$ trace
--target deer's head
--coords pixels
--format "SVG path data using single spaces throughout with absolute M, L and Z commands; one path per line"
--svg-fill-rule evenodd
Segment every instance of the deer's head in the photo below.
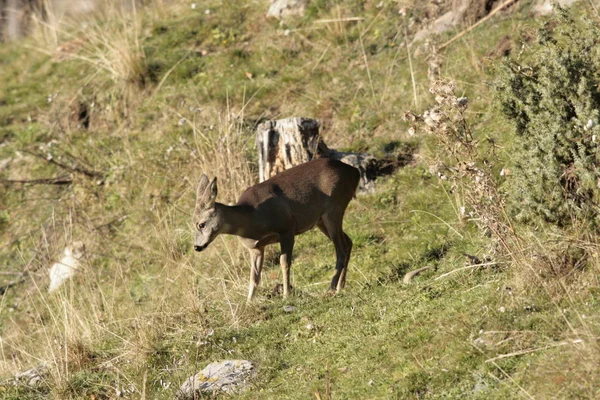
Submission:
M 194 233 L 195 231 L 194 242 L 194 250 L 199 252 L 204 250 L 214 239 L 219 234 L 220 222 L 220 217 L 215 207 L 215 201 L 217 194 L 217 181 L 215 177 L 211 183 L 207 176 L 203 173 L 198 185 L 196 203 L 193 219 Z

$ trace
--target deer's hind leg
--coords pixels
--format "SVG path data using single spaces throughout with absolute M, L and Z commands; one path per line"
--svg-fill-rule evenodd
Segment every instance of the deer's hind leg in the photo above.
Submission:
M 335 211 L 324 214 L 318 224 L 319 229 L 332 241 L 335 247 L 336 255 L 336 272 L 332 279 L 329 290 L 337 292 L 344 288 L 345 284 L 347 267 L 352 249 L 352 242 L 348 235 L 343 231 L 342 226 L 344 211 Z
M 262 268 L 264 256 L 264 247 L 259 247 L 261 248 L 250 249 L 251 261 L 251 270 L 249 288 L 248 293 L 247 302 L 250 302 L 254 295 L 256 288 L 260 282 Z
M 291 290 L 290 277 L 290 271 L 292 259 L 292 255 L 294 244 L 294 236 L 293 232 L 288 233 L 290 234 L 285 235 L 280 238 L 281 252 L 280 259 L 280 263 L 282 271 L 283 289 L 283 297 L 286 298 L 289 296 Z

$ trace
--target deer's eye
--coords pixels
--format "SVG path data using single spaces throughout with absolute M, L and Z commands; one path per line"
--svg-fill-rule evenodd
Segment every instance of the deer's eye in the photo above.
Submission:
M 197 226 L 197 228 L 199 231 L 204 229 L 205 227 L 205 223 L 199 223 Z

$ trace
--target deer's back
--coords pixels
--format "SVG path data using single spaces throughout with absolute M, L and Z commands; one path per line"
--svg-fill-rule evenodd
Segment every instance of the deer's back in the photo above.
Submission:
M 295 219 L 301 218 L 306 220 L 319 219 L 323 212 L 334 207 L 340 207 L 343 211 L 355 193 L 360 177 L 359 171 L 355 168 L 339 161 L 323 158 L 310 161 L 282 172 L 269 179 L 246 190 L 239 199 L 238 204 L 249 205 L 262 212 L 291 213 Z

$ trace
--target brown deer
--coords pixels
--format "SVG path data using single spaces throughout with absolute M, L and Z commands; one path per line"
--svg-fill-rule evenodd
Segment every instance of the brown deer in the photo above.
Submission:
M 209 178 L 203 174 L 197 189 L 197 197 L 193 221 L 195 232 L 194 250 L 201 252 L 220 234 L 232 234 L 240 237 L 242 244 L 249 249 L 251 257 L 251 272 L 248 295 L 248 302 L 252 299 L 260 280 L 265 246 L 279 241 L 281 248 L 280 262 L 283 282 L 283 296 L 287 297 L 290 292 L 290 269 L 295 236 L 305 232 L 316 226 L 334 243 L 337 258 L 335 274 L 331 282 L 330 290 L 337 293 L 344 287 L 347 267 L 353 243 L 342 228 L 344 214 L 348 204 L 354 195 L 360 178 L 359 171 L 354 167 L 332 159 L 321 158 L 310 161 L 284 171 L 263 182 L 249 188 L 242 194 L 236 205 L 229 206 L 216 202 L 217 190 L 216 177 L 209 183 Z

